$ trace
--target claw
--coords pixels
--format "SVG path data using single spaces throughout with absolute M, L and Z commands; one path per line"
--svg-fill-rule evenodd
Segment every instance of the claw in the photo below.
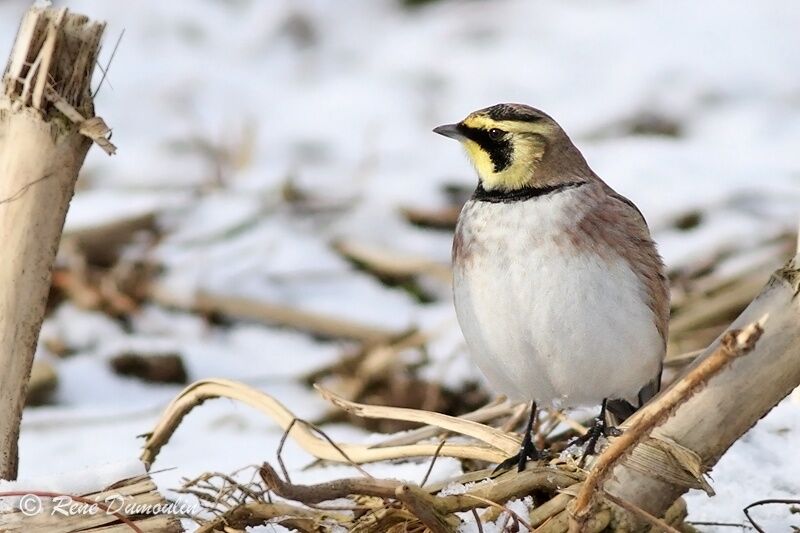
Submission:
M 502 473 L 509 471 L 516 466 L 519 470 L 519 461 L 520 453 L 510 457 L 499 464 L 497 466 L 492 472 L 490 477 L 494 477 Z
M 607 425 L 605 413 L 606 409 L 606 400 L 604 400 L 601 409 L 600 416 L 594 419 L 594 423 L 587 433 L 572 440 L 567 447 L 577 444 L 581 445 L 586 444 L 586 446 L 579 462 L 579 465 L 582 469 L 588 456 L 596 454 L 596 447 L 599 440 L 600 436 L 608 437 L 621 435 L 622 431 L 618 428 Z
M 516 467 L 518 472 L 524 471 L 528 461 L 537 461 L 545 459 L 549 456 L 549 452 L 538 450 L 532 442 L 526 442 L 524 440 L 519 452 L 503 461 L 492 471 L 492 477 L 510 470 Z
M 492 475 L 507 471 L 516 465 L 518 473 L 524 471 L 528 460 L 538 461 L 542 457 L 541 452 L 537 449 L 533 443 L 532 436 L 533 424 L 536 417 L 536 402 L 531 402 L 531 413 L 526 426 L 525 432 L 519 453 L 507 459 L 501 463 L 493 470 Z

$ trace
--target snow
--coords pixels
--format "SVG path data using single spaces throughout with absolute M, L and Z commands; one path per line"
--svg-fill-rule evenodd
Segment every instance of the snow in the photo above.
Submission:
M 339 256 L 330 243 L 345 239 L 445 263 L 449 260 L 450 234 L 410 226 L 399 213 L 402 207 L 438 208 L 448 204 L 444 185 L 474 186 L 475 177 L 460 150 L 430 133 L 430 128 L 499 101 L 521 101 L 547 110 L 566 128 L 599 175 L 638 204 L 648 219 L 669 267 L 677 270 L 724 252 L 730 253 L 719 274 L 739 271 L 771 255 L 766 240 L 796 228 L 800 195 L 800 76 L 800 6 L 789 0 L 592 2 L 497 0 L 492 3 L 444 1 L 408 11 L 392 0 L 136 2 L 73 0 L 64 5 L 109 23 L 101 60 L 104 65 L 120 32 L 126 30 L 95 108 L 112 128 L 119 153 L 113 158 L 91 149 L 65 226 L 69 232 L 141 214 L 155 214 L 165 235 L 148 254 L 163 267 L 157 284 L 187 302 L 198 292 L 248 297 L 401 332 L 414 325 L 433 332 L 423 376 L 453 386 L 482 378 L 467 360 L 446 287 L 432 304 L 422 304 L 402 289 L 386 287 Z M 64 302 L 45 320 L 38 356 L 55 364 L 60 381 L 53 406 L 26 409 L 22 427 L 20 472 L 26 480 L 136 458 L 141 440 L 180 386 L 147 384 L 113 374 L 106 359 L 128 349 L 181 354 L 191 380 L 222 376 L 255 385 L 309 419 L 323 415 L 328 407 L 301 379 L 339 358 L 349 345 L 254 323 L 211 325 L 200 317 L 148 305 L 126 325 Z M 712 473 L 718 497 L 688 496 L 691 520 L 742 522 L 741 508 L 758 499 L 798 496 L 800 433 L 800 401 L 785 400 L 727 453 Z M 192 412 L 159 457 L 155 468 L 177 467 L 156 476 L 163 488 L 207 470 L 227 471 L 271 459 L 283 432 L 259 413 L 227 401 L 213 401 Z M 347 466 L 300 470 L 311 458 L 291 443 L 285 452 L 293 479 L 316 482 L 347 474 Z M 624 125 L 644 111 L 678 123 L 679 136 L 634 135 Z M 6 55 L 26 0 L 0 3 L 1 57 Z M 372 473 L 420 481 L 426 462 L 368 466 Z M 782 530 L 793 519 L 784 507 L 755 510 L 766 530 Z M 326 431 L 357 443 L 376 437 L 350 426 L 326 426 Z M 677 217 L 699 211 L 702 223 L 687 231 L 673 227 Z M 459 472 L 455 461 L 439 459 L 431 480 Z M 74 354 L 60 359 L 46 349 L 48 339 L 62 341 Z M 287 183 L 302 192 L 311 208 L 284 198 Z
M 800 411 L 800 398 L 790 397 L 780 404 L 752 430 L 740 439 L 722 458 L 710 474 L 716 495 L 710 499 L 701 491 L 692 491 L 686 498 L 691 513 L 690 518 L 696 521 L 742 521 L 742 508 L 761 499 L 797 499 L 800 492 L 800 456 L 797 452 L 800 441 L 798 437 L 798 415 Z M 795 514 L 790 514 L 789 505 L 756 507 L 751 514 L 766 531 L 782 531 L 790 524 L 797 526 L 800 522 Z
M 71 204 L 68 219 L 65 224 L 64 230 L 67 234 L 94 227 L 123 218 L 134 218 L 153 214 L 178 207 L 186 202 L 186 195 L 178 193 L 166 194 L 161 193 L 157 194 L 150 192 L 124 191 L 124 195 L 118 190 L 85 190 L 76 195 Z
M 38 478 L 20 479 L 13 481 L 0 480 L 0 491 L 51 491 L 55 492 L 74 491 L 85 493 L 101 490 L 109 485 L 123 479 L 136 477 L 144 474 L 145 470 L 142 464 L 137 461 L 131 461 L 126 463 L 107 464 L 78 472 L 71 472 L 65 475 L 50 475 Z

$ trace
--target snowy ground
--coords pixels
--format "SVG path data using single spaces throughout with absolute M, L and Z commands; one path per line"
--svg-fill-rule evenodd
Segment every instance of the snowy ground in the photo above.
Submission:
M 448 360 L 459 337 L 447 295 L 428 305 L 355 269 L 328 246 L 336 238 L 346 238 L 447 263 L 451 236 L 414 227 L 399 214 L 400 206 L 435 207 L 446 205 L 445 185 L 473 186 L 474 178 L 460 150 L 429 132 L 436 125 L 457 120 L 475 109 L 506 100 L 529 103 L 550 112 L 574 138 L 597 173 L 638 204 L 647 217 L 669 268 L 677 269 L 724 250 L 746 250 L 796 226 L 800 201 L 800 8 L 795 1 L 550 1 L 441 2 L 411 11 L 390 0 L 139 2 L 73 0 L 64 5 L 109 23 L 102 61 L 106 61 L 120 32 L 126 32 L 97 101 L 97 111 L 114 130 L 117 157 L 92 149 L 66 224 L 71 230 L 135 213 L 156 212 L 167 236 L 150 253 L 165 267 L 159 283 L 186 299 L 198 290 L 249 296 L 398 330 L 414 325 L 444 329 L 428 378 L 456 381 L 476 376 L 462 354 Z M 148 385 L 113 375 L 105 359 L 127 346 L 181 351 L 192 380 L 210 376 L 238 379 L 262 388 L 308 419 L 321 415 L 327 406 L 296 378 L 337 358 L 346 346 L 295 332 L 243 323 L 222 329 L 194 316 L 148 306 L 127 330 L 107 317 L 65 304 L 47 319 L 42 335 L 67 339 L 77 355 L 58 361 L 41 348 L 37 356 L 55 361 L 60 381 L 55 406 L 26 409 L 21 436 L 21 476 L 31 478 L 102 463 L 132 461 L 138 454 L 138 435 L 152 428 L 159 411 L 180 387 Z M 800 498 L 800 398 L 786 400 L 730 451 L 713 471 L 716 498 L 694 493 L 688 497 L 692 520 L 742 522 L 741 508 L 759 498 Z M 227 471 L 272 458 L 281 432 L 247 408 L 220 400 L 191 415 L 159 457 L 156 468 L 177 467 L 158 478 L 165 488 L 208 469 Z M 279 192 L 288 180 L 314 199 L 334 206 L 327 216 L 306 217 L 281 200 Z M 0 55 L 5 58 L 26 1 L 10 0 L 0 4 Z M 299 471 L 309 458 L 293 447 L 286 454 L 296 480 L 322 480 L 343 474 L 344 467 Z M 677 135 L 636 134 L 629 123 L 644 112 L 675 122 Z M 790 517 L 785 508 L 756 511 L 767 531 L 785 531 Z M 426 465 L 374 466 L 369 471 L 419 480 Z M 672 222 L 698 209 L 704 213 L 700 226 L 680 232 Z M 335 436 L 357 441 L 367 436 L 363 431 L 339 425 L 327 429 Z M 433 478 L 453 475 L 459 464 L 440 459 Z

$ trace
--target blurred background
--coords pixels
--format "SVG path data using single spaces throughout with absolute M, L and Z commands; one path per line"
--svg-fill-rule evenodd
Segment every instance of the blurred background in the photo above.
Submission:
M 188 382 L 207 377 L 235 378 L 270 393 L 301 417 L 321 423 L 336 438 L 360 441 L 404 427 L 347 419 L 331 410 L 309 387 L 315 380 L 356 401 L 424 408 L 460 415 L 493 397 L 467 359 L 450 300 L 449 261 L 452 230 L 459 209 L 477 181 L 460 148 L 430 132 L 432 128 L 498 102 L 522 102 L 540 108 L 558 119 L 602 178 L 642 208 L 668 266 L 674 294 L 669 368 L 677 369 L 716 335 L 758 291 L 773 270 L 794 253 L 800 206 L 800 5 L 794 1 L 597 1 L 205 0 L 193 2 L 118 2 L 78 0 L 54 3 L 108 22 L 100 65 L 109 71 L 101 87 L 98 68 L 96 110 L 113 129 L 118 154 L 110 158 L 94 147 L 89 153 L 67 220 L 22 431 L 20 475 L 28 478 L 100 463 L 135 460 L 141 442 L 135 436 L 151 429 L 162 407 Z M 800 448 L 800 400 L 789 398 L 734 447 L 714 471 L 716 498 L 690 495 L 690 519 L 741 519 L 740 508 L 757 499 L 798 497 L 800 465 L 753 463 L 752 456 Z M 272 457 L 282 432 L 263 416 L 228 402 L 211 403 L 191 415 L 161 454 L 157 467 L 177 467 L 157 480 L 167 487 L 207 470 L 228 471 Z M 6 58 L 26 1 L 0 1 L 0 53 Z M 301 482 L 341 476 L 346 466 L 300 471 L 310 458 L 291 444 L 287 461 Z M 428 466 L 410 463 L 370 471 L 412 477 Z M 459 461 L 439 459 L 433 475 L 441 479 L 461 470 Z

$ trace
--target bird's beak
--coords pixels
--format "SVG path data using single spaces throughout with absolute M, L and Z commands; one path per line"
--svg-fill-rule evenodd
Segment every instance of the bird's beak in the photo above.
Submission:
M 443 125 L 435 128 L 434 127 L 433 132 L 444 136 L 458 140 L 464 139 L 464 136 L 459 129 L 458 124 L 451 124 L 447 125 Z

